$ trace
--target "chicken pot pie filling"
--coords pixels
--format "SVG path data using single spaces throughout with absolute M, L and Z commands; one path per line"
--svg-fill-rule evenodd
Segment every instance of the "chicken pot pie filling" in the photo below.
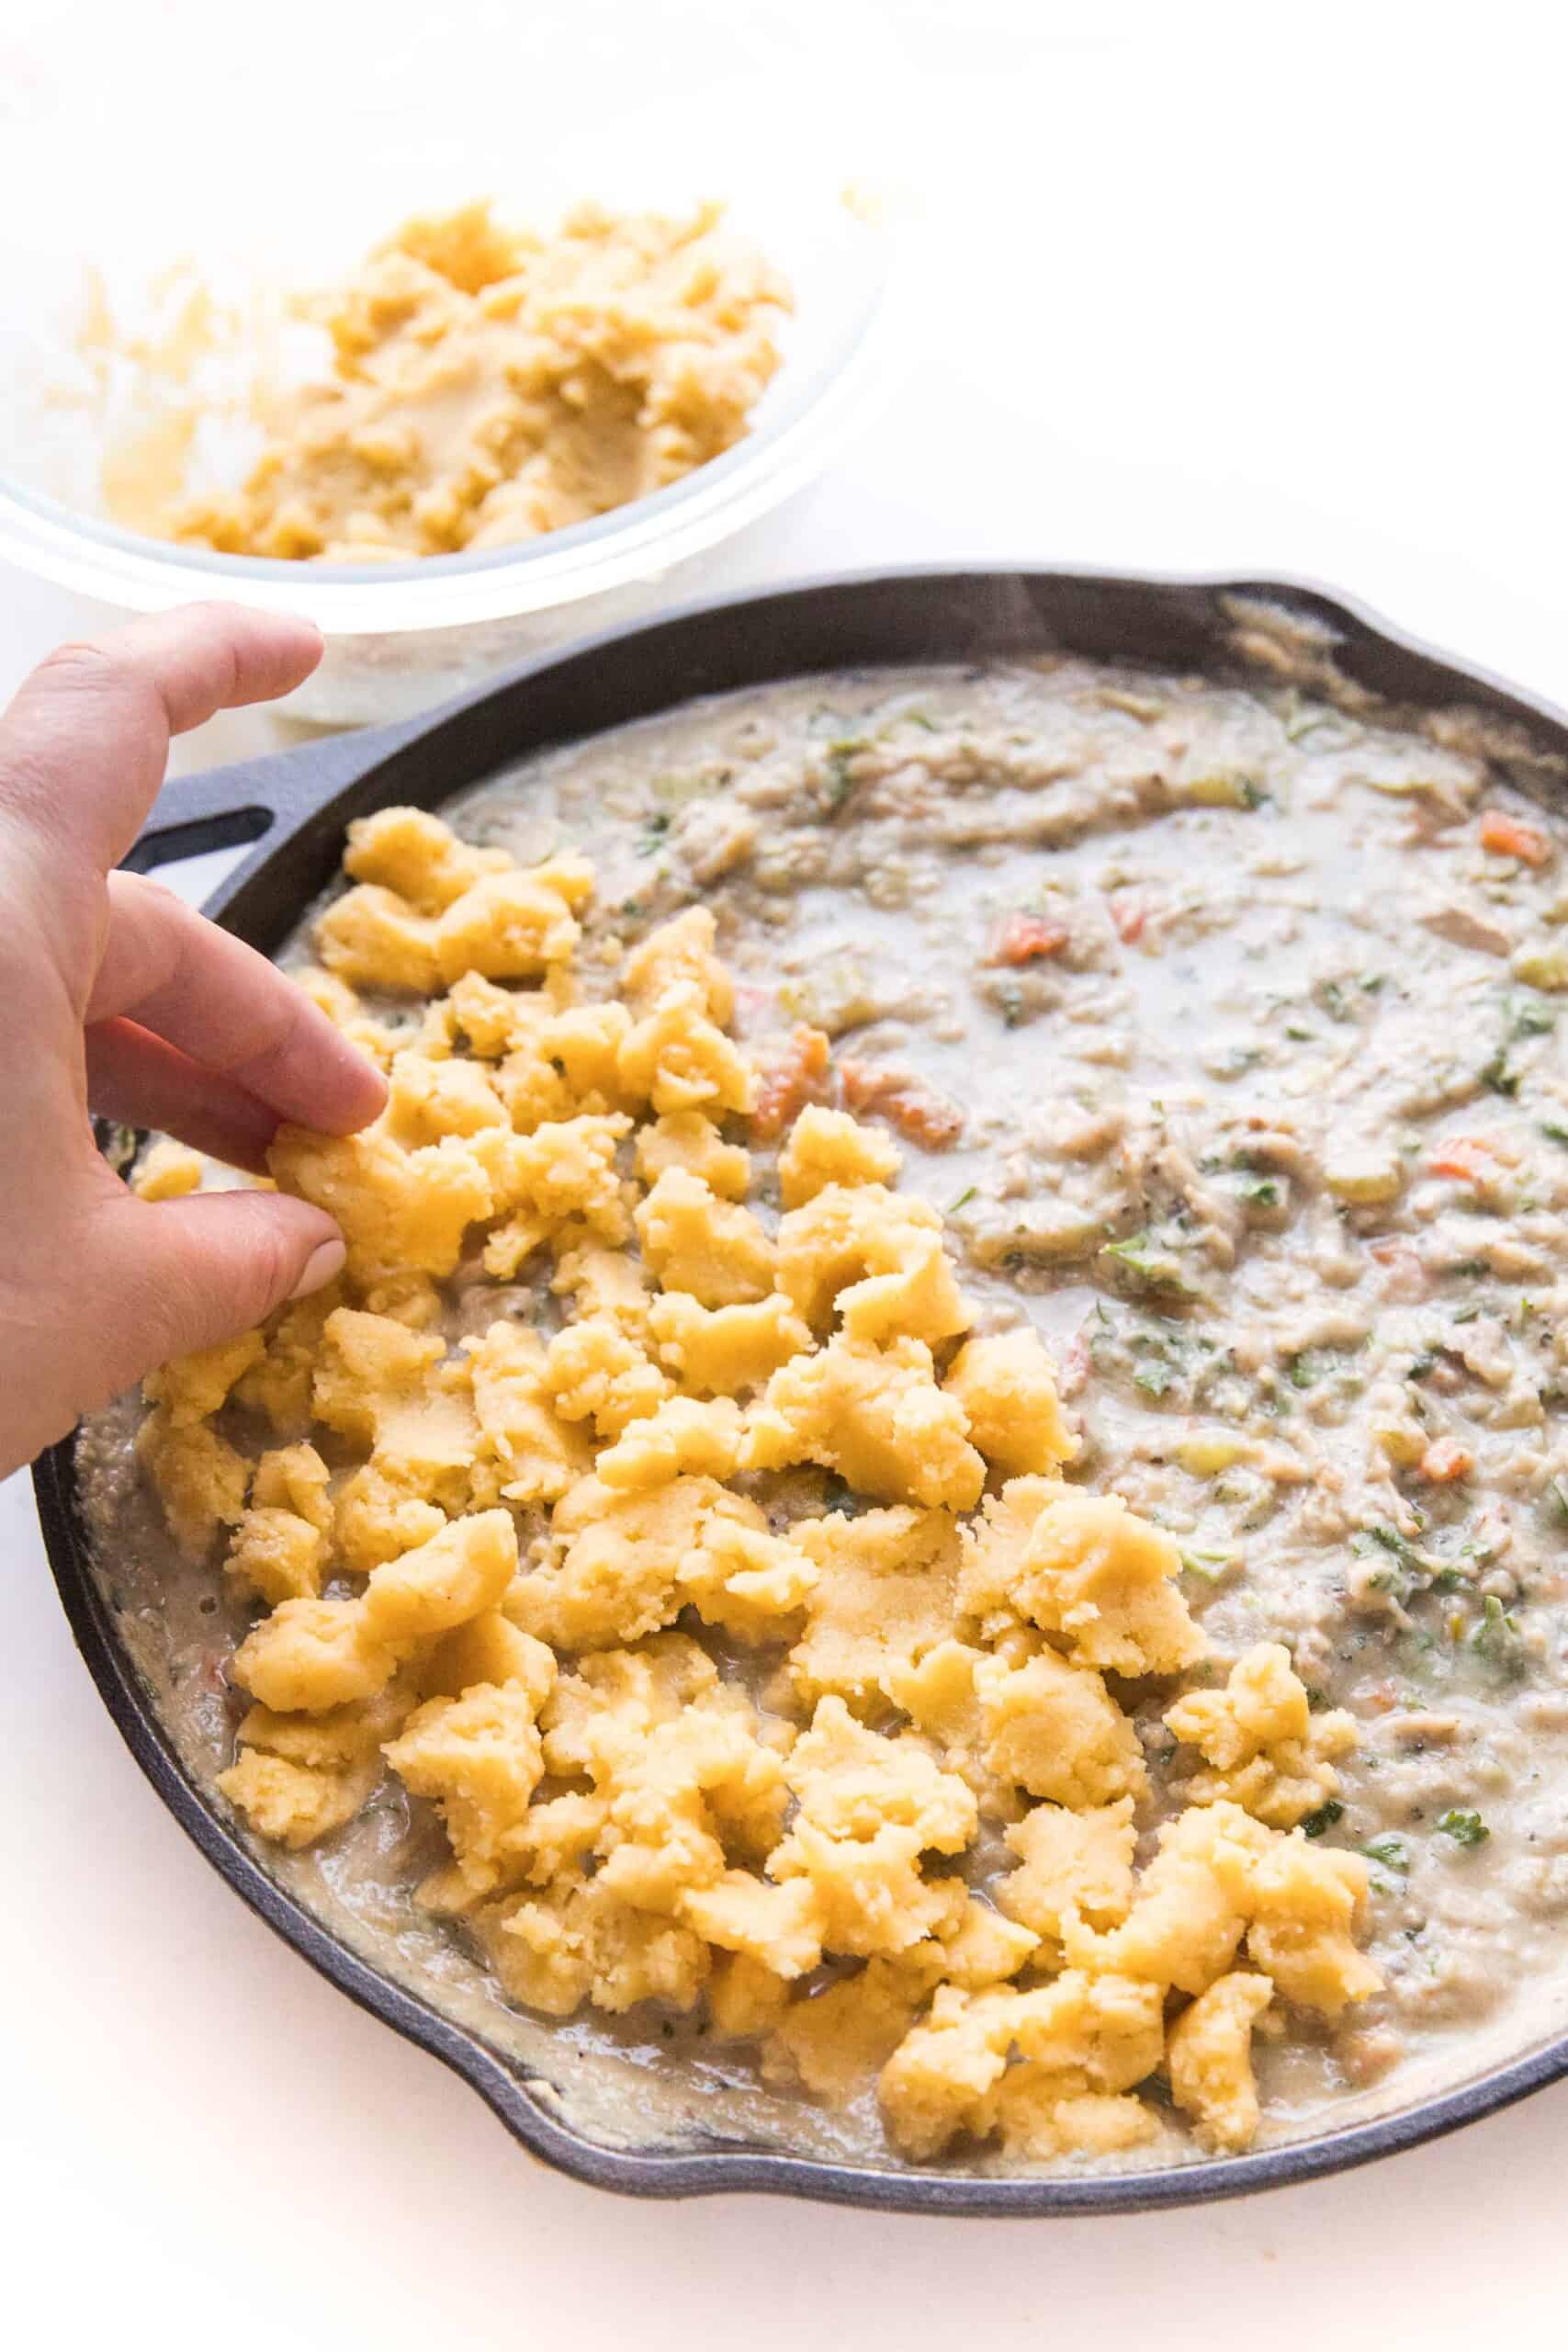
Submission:
M 1145 2162 L 1245 2148 L 1293 2096 L 1365 2083 L 1476 2003 L 1476 1955 L 1551 1921 L 1557 1873 L 1498 1807 L 1522 1733 L 1561 1728 L 1552 1624 L 1551 1308 L 1505 1322 L 1493 1298 L 1537 1267 L 1556 1199 L 1551 974 L 1556 830 L 1462 745 L 1380 729 L 1325 705 L 1058 663 L 998 673 L 816 682 L 702 708 L 547 761 L 439 819 L 392 808 L 350 827 L 343 888 L 312 922 L 299 981 L 389 1074 L 383 1118 L 347 1140 L 280 1132 L 272 1178 L 339 1218 L 349 1261 L 333 1288 L 148 1381 L 135 1453 L 184 1565 L 246 1621 L 220 1670 L 229 1748 L 217 1787 L 260 1840 L 329 1856 L 391 1804 L 423 1838 L 413 1902 L 504 2002 L 556 2020 L 597 2016 L 817 2109 L 908 2161 Z M 1502 1084 L 1463 1061 L 1470 1013 L 1507 1023 Z M 136 1181 L 167 1198 L 208 1173 L 160 1143 Z M 1348 846 L 1372 865 L 1358 905 L 1314 896 Z M 1404 955 L 1376 969 L 1393 916 L 1377 859 L 1398 865 Z M 1439 972 L 1451 989 L 1440 1069 L 1420 1008 Z

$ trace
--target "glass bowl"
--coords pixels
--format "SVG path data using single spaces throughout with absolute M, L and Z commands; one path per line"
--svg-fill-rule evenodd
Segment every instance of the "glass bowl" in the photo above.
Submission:
M 0 326 L 0 559 L 130 614 L 215 595 L 310 614 L 328 639 L 322 666 L 285 707 L 323 725 L 387 720 L 431 705 L 500 667 L 704 588 L 704 558 L 810 481 L 860 420 L 876 389 L 895 380 L 896 233 L 841 193 L 857 159 L 830 130 L 806 142 L 790 98 L 803 64 L 786 10 L 765 1 L 740 22 L 704 0 L 671 0 L 651 25 L 606 0 L 520 12 L 476 9 L 471 27 L 501 87 L 468 77 L 457 116 L 441 97 L 463 62 L 449 43 L 421 57 L 399 52 L 400 8 L 389 6 L 372 51 L 349 38 L 364 19 L 279 0 L 273 41 L 202 110 L 201 65 L 211 62 L 212 19 L 186 0 L 170 0 L 170 40 L 94 54 L 84 72 L 69 1 L 39 17 L 28 52 L 35 78 L 0 140 L 0 255 L 8 298 Z M 122 311 L 173 266 L 191 270 L 228 299 L 329 280 L 407 215 L 489 194 L 505 216 L 547 222 L 576 198 L 676 211 L 707 194 L 726 198 L 731 226 L 758 242 L 790 280 L 796 306 L 780 338 L 784 359 L 742 442 L 677 483 L 619 510 L 515 547 L 370 566 L 235 557 L 137 535 L 107 518 L 97 479 L 105 437 L 100 382 L 84 362 L 78 339 L 93 271 Z M 596 92 L 593 106 L 519 138 L 517 81 Z M 256 172 L 252 150 L 287 119 L 288 167 Z M 343 154 L 345 107 L 355 152 Z

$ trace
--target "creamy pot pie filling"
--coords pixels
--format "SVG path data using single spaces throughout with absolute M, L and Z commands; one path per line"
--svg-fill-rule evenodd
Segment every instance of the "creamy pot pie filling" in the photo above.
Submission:
M 1562 1901 L 1550 1777 L 1561 1724 L 1553 1234 L 1568 1194 L 1568 1114 L 1554 1057 L 1558 827 L 1457 743 L 1377 727 L 1320 703 L 1062 664 L 818 681 L 708 706 L 535 763 L 439 820 L 392 808 L 350 828 L 345 888 L 316 918 L 299 981 L 389 1074 L 388 1112 L 357 1138 L 279 1135 L 274 1179 L 332 1209 L 350 1245 L 340 1283 L 236 1342 L 154 1376 L 135 1447 L 194 1585 L 218 1577 L 246 1628 L 224 1651 L 224 1796 L 262 1839 L 331 1855 L 389 1798 L 441 1828 L 414 1898 L 509 2001 L 552 2018 L 675 2018 L 711 2067 L 802 2097 L 913 2160 L 987 2151 L 1010 2163 L 1243 2148 L 1260 2127 L 1254 2053 L 1282 2115 L 1395 2067 L 1404 2049 L 1491 2007 L 1549 1951 Z M 137 1181 L 164 1196 L 203 1178 L 199 1162 L 155 1145 Z

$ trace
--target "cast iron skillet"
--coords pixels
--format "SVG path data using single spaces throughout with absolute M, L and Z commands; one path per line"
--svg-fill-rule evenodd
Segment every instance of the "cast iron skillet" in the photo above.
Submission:
M 1568 717 L 1399 637 L 1355 608 L 1296 583 L 1000 571 L 908 571 L 837 581 L 685 610 L 651 625 L 619 630 L 524 667 L 430 715 L 168 784 L 128 863 L 140 871 L 217 847 L 254 844 L 206 910 L 262 950 L 274 951 L 337 868 L 346 820 L 396 802 L 431 806 L 534 750 L 638 718 L 693 697 L 825 669 L 987 659 L 1052 650 L 1225 675 L 1237 673 L 1237 611 L 1258 601 L 1298 623 L 1325 648 L 1349 687 L 1419 710 L 1463 706 L 1497 720 L 1530 756 L 1556 766 L 1568 752 Z M 1568 2073 L 1568 2035 L 1455 2090 L 1396 2113 L 1307 2141 L 1147 2174 L 1075 2178 L 981 2178 L 953 2171 L 827 2164 L 725 2142 L 694 2149 L 607 2148 L 579 2134 L 552 2111 L 547 2088 L 353 1953 L 274 1883 L 181 1764 L 118 1641 L 93 1576 L 68 1439 L 39 1458 L 34 1478 L 46 1545 L 73 1634 L 115 1722 L 160 1797 L 233 1889 L 285 1939 L 355 2001 L 462 2075 L 527 2150 L 571 2177 L 640 2197 L 764 2191 L 899 2211 L 1015 2215 L 1138 2210 L 1213 2199 L 1301 2181 L 1407 2147 L 1489 2112 Z

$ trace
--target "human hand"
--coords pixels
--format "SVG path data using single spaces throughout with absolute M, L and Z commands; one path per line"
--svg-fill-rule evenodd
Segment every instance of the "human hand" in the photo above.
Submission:
M 296 1198 L 246 1187 L 154 1204 L 136 1199 L 95 1149 L 88 1114 L 166 1131 L 214 1157 L 257 1173 L 280 1120 L 343 1135 L 367 1124 L 385 1102 L 385 1081 L 292 983 L 258 954 L 201 918 L 159 883 L 111 871 L 134 841 L 163 779 L 169 741 L 223 708 L 266 700 L 296 686 L 320 660 L 320 637 L 307 622 L 212 603 L 140 621 L 100 640 L 61 648 L 25 682 L 0 724 L 0 1474 L 20 1465 L 90 1411 L 167 1358 L 224 1340 L 333 1276 L 344 1252 L 333 1220 Z

